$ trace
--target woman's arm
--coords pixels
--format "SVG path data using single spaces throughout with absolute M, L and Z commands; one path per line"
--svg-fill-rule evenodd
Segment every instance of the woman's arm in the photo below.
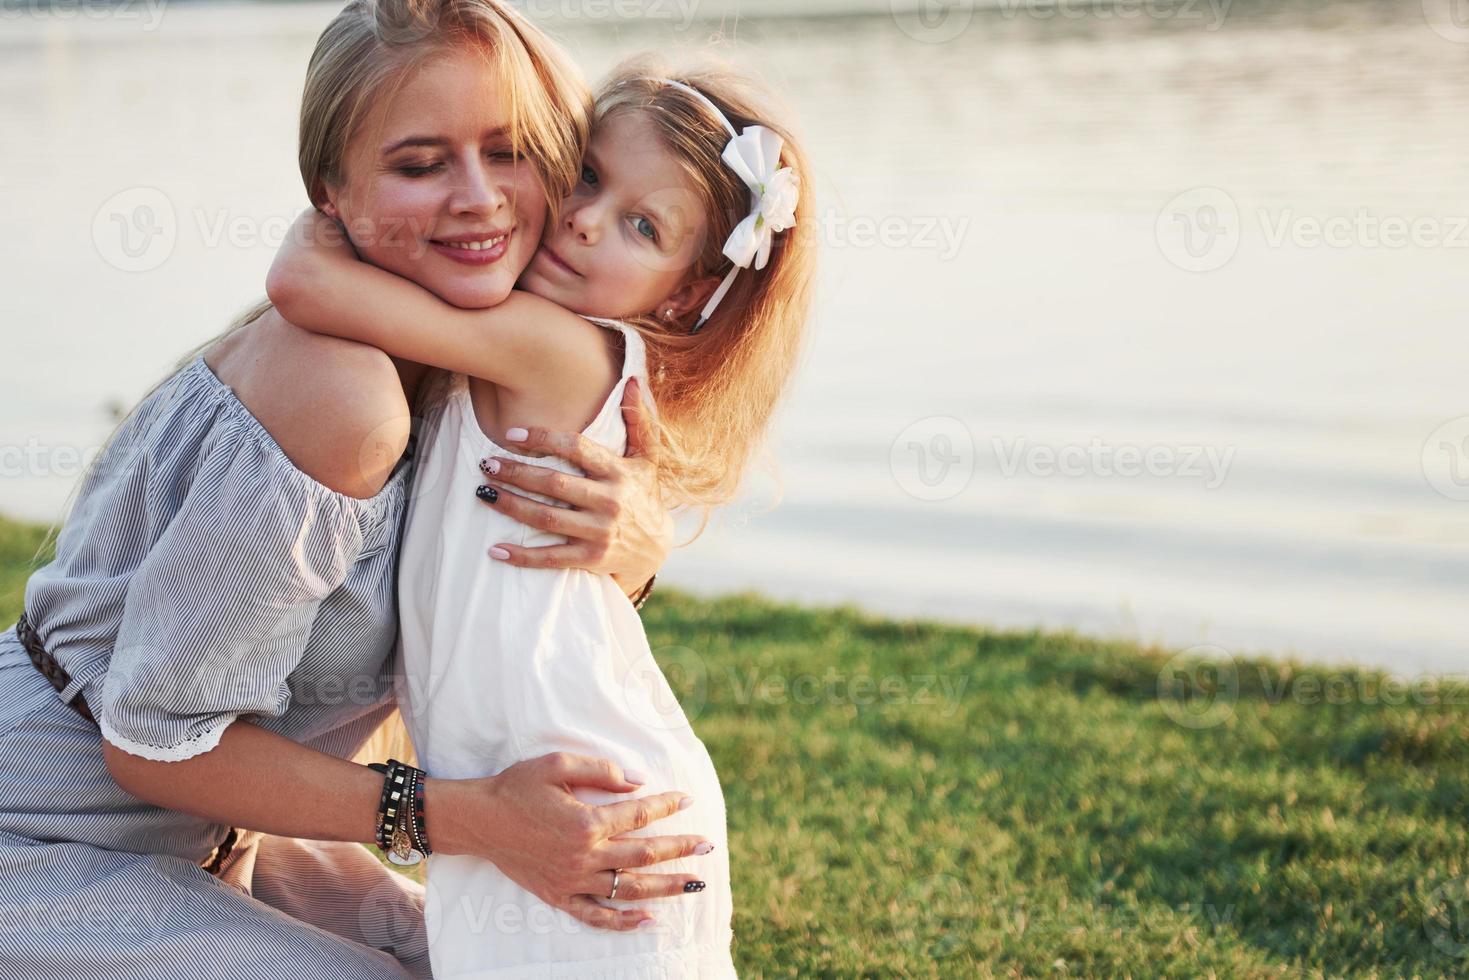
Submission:
M 606 372 L 605 344 L 600 328 L 540 297 L 516 291 L 495 308 L 468 310 L 452 306 L 415 283 L 359 259 L 336 221 L 312 209 L 299 217 L 277 255 L 267 279 L 267 293 L 283 318 L 306 330 L 372 345 L 392 356 L 488 380 L 512 390 L 545 389 L 549 382 L 573 385 L 586 378 L 601 383 Z
M 635 792 L 638 784 L 608 761 L 557 753 L 523 762 L 490 777 L 463 780 L 425 779 L 424 825 L 434 852 L 471 854 L 488 860 L 545 901 L 596 927 L 621 930 L 633 929 L 650 914 L 644 909 L 609 909 L 592 898 L 609 893 L 609 869 L 644 866 L 695 854 L 705 838 L 690 835 L 611 840 L 674 813 L 684 793 L 672 792 L 597 807 L 581 804 L 568 787 L 586 786 L 618 793 Z M 383 776 L 366 766 L 319 752 L 242 719 L 226 728 L 216 748 L 181 761 L 158 762 L 130 754 L 103 739 L 104 761 L 119 787 L 143 801 L 220 823 L 282 836 L 373 844 Z M 635 900 L 686 894 L 683 886 L 698 875 L 623 874 L 619 894 Z

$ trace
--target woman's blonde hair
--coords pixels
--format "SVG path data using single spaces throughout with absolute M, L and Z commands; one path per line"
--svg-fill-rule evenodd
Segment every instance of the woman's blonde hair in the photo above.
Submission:
M 711 509 L 735 498 L 747 467 L 759 450 L 798 361 L 812 298 L 816 245 L 809 185 L 803 185 L 794 228 L 775 235 L 768 263 L 762 270 L 743 270 L 700 332 L 647 315 L 630 321 L 647 341 L 650 389 L 657 409 L 655 423 L 660 483 L 667 501 L 703 512 L 696 538 L 708 524 Z M 737 131 L 758 124 L 783 137 L 780 165 L 791 167 L 804 182 L 811 172 L 794 132 L 770 94 L 745 74 L 711 62 L 686 70 L 670 70 L 652 56 L 642 55 L 620 64 L 598 90 L 593 126 L 617 113 L 637 112 L 650 121 L 706 206 L 708 233 L 687 279 L 723 278 L 732 265 L 721 251 L 730 232 L 751 212 L 751 191 L 720 158 L 730 136 L 722 121 L 699 98 L 664 80 L 685 84 L 710 99 Z
M 508 99 L 512 143 L 531 160 L 552 211 L 575 185 L 588 137 L 592 95 L 574 64 L 555 42 L 502 0 L 350 0 L 320 34 L 308 66 L 300 111 L 298 161 L 305 189 L 313 204 L 322 204 L 326 185 L 343 181 L 347 149 L 374 105 L 391 95 L 428 61 L 445 51 L 465 48 L 481 51 Z M 91 465 L 74 486 L 57 524 L 53 525 L 37 556 L 48 546 L 69 515 L 77 495 L 141 405 L 200 354 L 255 321 L 273 307 L 262 299 L 241 314 L 223 331 L 188 351 L 119 419 Z

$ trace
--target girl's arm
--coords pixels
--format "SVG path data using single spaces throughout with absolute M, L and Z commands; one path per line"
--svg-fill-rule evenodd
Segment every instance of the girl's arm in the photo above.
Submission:
M 543 298 L 515 290 L 495 308 L 467 310 L 452 306 L 415 283 L 359 259 L 338 223 L 314 209 L 297 218 L 267 277 L 267 293 L 284 319 L 304 329 L 369 344 L 393 356 L 494 382 L 512 391 L 585 377 L 600 383 L 606 374 L 606 350 L 601 328 Z

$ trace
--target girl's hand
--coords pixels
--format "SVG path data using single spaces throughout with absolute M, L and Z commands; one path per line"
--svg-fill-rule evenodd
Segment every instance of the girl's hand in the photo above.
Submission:
M 595 573 L 612 574 L 625 593 L 634 594 L 658 571 L 672 548 L 674 522 L 662 505 L 657 484 L 651 424 L 645 417 L 636 377 L 626 384 L 621 406 L 628 433 L 627 452 L 622 458 L 577 433 L 530 427 L 525 438 L 516 443 L 527 450 L 550 453 L 574 463 L 588 475 L 583 477 L 502 457 L 490 457 L 480 464 L 487 483 L 498 490 L 496 502 L 481 501 L 529 526 L 569 537 L 568 543 L 527 548 L 501 542 L 490 554 L 515 566 L 546 568 L 583 568 Z M 540 493 L 572 505 L 570 510 L 541 503 L 507 490 L 511 486 Z
M 610 908 L 598 902 L 611 894 L 613 869 L 640 868 L 681 857 L 709 853 L 713 845 L 701 836 L 618 837 L 676 812 L 685 794 L 672 792 L 598 806 L 583 804 L 568 789 L 575 785 L 623 793 L 635 791 L 639 786 L 610 761 L 567 753 L 554 753 L 515 764 L 494 776 L 467 780 L 428 779 L 425 785 L 425 820 L 435 852 L 472 854 L 492 862 L 505 874 L 545 902 L 594 927 L 624 931 L 636 928 L 652 915 L 647 910 Z M 618 879 L 617 898 L 636 901 L 668 896 L 697 894 L 702 885 L 686 890 L 699 876 L 687 874 L 644 874 L 624 870 Z

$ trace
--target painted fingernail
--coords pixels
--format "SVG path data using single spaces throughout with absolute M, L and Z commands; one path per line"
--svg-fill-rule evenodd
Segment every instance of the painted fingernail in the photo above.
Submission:
M 498 498 L 498 490 L 492 486 L 482 485 L 476 488 L 476 496 L 492 504 L 496 502 Z
M 510 558 L 510 553 L 505 549 L 496 546 L 489 549 L 489 553 L 492 557 L 503 560 Z
M 630 770 L 624 769 L 624 778 L 628 782 L 640 785 L 646 783 L 646 776 L 638 770 Z
M 693 854 L 702 856 L 712 852 L 715 846 L 710 842 L 706 842 L 702 842 L 693 849 Z
M 693 881 L 686 882 L 683 888 L 684 892 L 688 893 L 701 891 L 705 889 L 706 885 L 705 881 Z
M 681 811 L 686 809 L 693 804 L 693 798 L 690 796 L 685 796 L 678 802 L 677 809 Z
M 480 460 L 480 466 L 483 471 L 492 474 L 497 474 L 500 469 L 500 464 L 497 460 L 490 458 Z
M 528 430 L 521 427 L 512 427 L 507 430 L 506 437 L 508 440 L 517 442 L 522 441 L 528 438 Z
M 655 925 L 656 920 L 652 918 L 646 918 L 639 921 L 635 929 L 648 929 Z

